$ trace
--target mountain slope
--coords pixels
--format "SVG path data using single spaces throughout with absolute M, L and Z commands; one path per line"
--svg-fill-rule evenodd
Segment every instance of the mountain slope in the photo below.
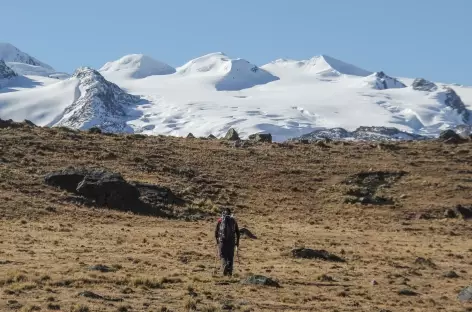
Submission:
M 175 68 L 172 67 L 162 62 L 153 59 L 145 55 L 139 54 L 130 54 L 132 55 L 127 55 L 115 61 L 106 63 L 99 71 L 103 74 L 119 73 L 125 75 L 129 77 L 138 79 L 143 78 L 154 75 L 167 75 L 172 74 L 176 72 Z
M 39 66 L 50 70 L 54 69 L 49 65 L 40 61 L 24 52 L 23 52 L 14 46 L 8 43 L 4 43 L 0 42 L 0 59 L 8 63 L 10 62 L 27 64 L 35 66 Z

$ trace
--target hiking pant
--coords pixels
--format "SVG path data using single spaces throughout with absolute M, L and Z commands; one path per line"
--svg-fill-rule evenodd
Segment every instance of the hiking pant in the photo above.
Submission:
M 220 243 L 219 248 L 219 252 L 222 264 L 223 269 L 223 273 L 225 276 L 227 275 L 231 276 L 233 271 L 233 263 L 235 247 L 235 244 L 227 243 Z

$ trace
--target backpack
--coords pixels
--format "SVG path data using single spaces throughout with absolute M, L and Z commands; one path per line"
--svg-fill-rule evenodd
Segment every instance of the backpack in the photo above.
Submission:
M 223 217 L 222 215 L 221 221 L 219 227 L 219 238 L 220 242 L 229 242 L 234 241 L 235 237 L 235 235 L 234 220 L 232 216 L 228 215 L 224 215 Z

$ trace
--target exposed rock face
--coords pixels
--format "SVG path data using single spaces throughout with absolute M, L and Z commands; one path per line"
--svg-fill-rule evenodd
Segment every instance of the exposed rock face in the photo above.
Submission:
M 0 60 L 0 81 L 3 79 L 9 79 L 17 76 L 17 74 L 9 67 L 6 64 L 3 60 Z
M 319 140 L 326 139 L 341 141 L 391 141 L 414 140 L 424 140 L 428 137 L 402 131 L 396 128 L 390 127 L 379 127 L 374 126 L 370 127 L 360 127 L 355 130 L 350 132 L 342 128 L 337 128 L 316 130 L 312 132 L 290 140 L 291 141 L 309 140 L 311 142 L 315 142 Z
M 45 176 L 45 183 L 52 186 L 58 187 L 67 191 L 74 193 L 94 202 L 98 206 L 125 211 L 131 211 L 136 213 L 154 215 L 167 215 L 161 210 L 168 205 L 177 204 L 181 202 L 169 189 L 155 185 L 133 182 L 128 182 L 119 174 L 103 170 L 67 168 L 60 171 L 50 173 Z
M 235 141 L 240 140 L 239 135 L 235 129 L 234 128 L 230 128 L 227 133 L 225 137 L 225 140 Z
M 368 80 L 369 85 L 372 85 L 373 88 L 378 90 L 382 90 L 396 88 L 405 88 L 406 86 L 395 78 L 389 76 L 384 73 L 385 72 L 380 71 L 373 74 L 365 78 Z
M 452 88 L 446 87 L 445 87 L 443 93 L 445 97 L 444 101 L 445 105 L 446 105 L 457 111 L 460 115 L 461 114 L 465 123 L 468 123 L 469 119 L 469 113 L 465 105 L 462 100 Z
M 412 87 L 414 90 L 423 91 L 433 92 L 437 90 L 438 89 L 437 85 L 430 81 L 426 80 L 422 78 L 418 78 L 414 80 L 412 84 Z
M 87 67 L 77 69 L 71 79 L 80 79 L 80 86 L 84 91 L 78 99 L 72 104 L 66 108 L 61 119 L 54 126 L 64 126 L 79 129 L 88 129 L 92 127 L 97 127 L 101 129 L 105 132 L 129 132 L 126 123 L 126 119 L 129 109 L 134 105 L 140 102 L 140 98 L 125 92 L 116 85 L 108 81 L 97 71 Z

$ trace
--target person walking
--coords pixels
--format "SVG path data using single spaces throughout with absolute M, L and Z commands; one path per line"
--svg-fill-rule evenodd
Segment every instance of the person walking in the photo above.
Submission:
M 240 233 L 237 221 L 232 214 L 230 208 L 223 209 L 222 216 L 218 220 L 215 231 L 215 237 L 218 248 L 220 258 L 222 263 L 223 271 L 223 276 L 232 276 L 233 272 L 233 268 L 235 248 L 239 248 Z

